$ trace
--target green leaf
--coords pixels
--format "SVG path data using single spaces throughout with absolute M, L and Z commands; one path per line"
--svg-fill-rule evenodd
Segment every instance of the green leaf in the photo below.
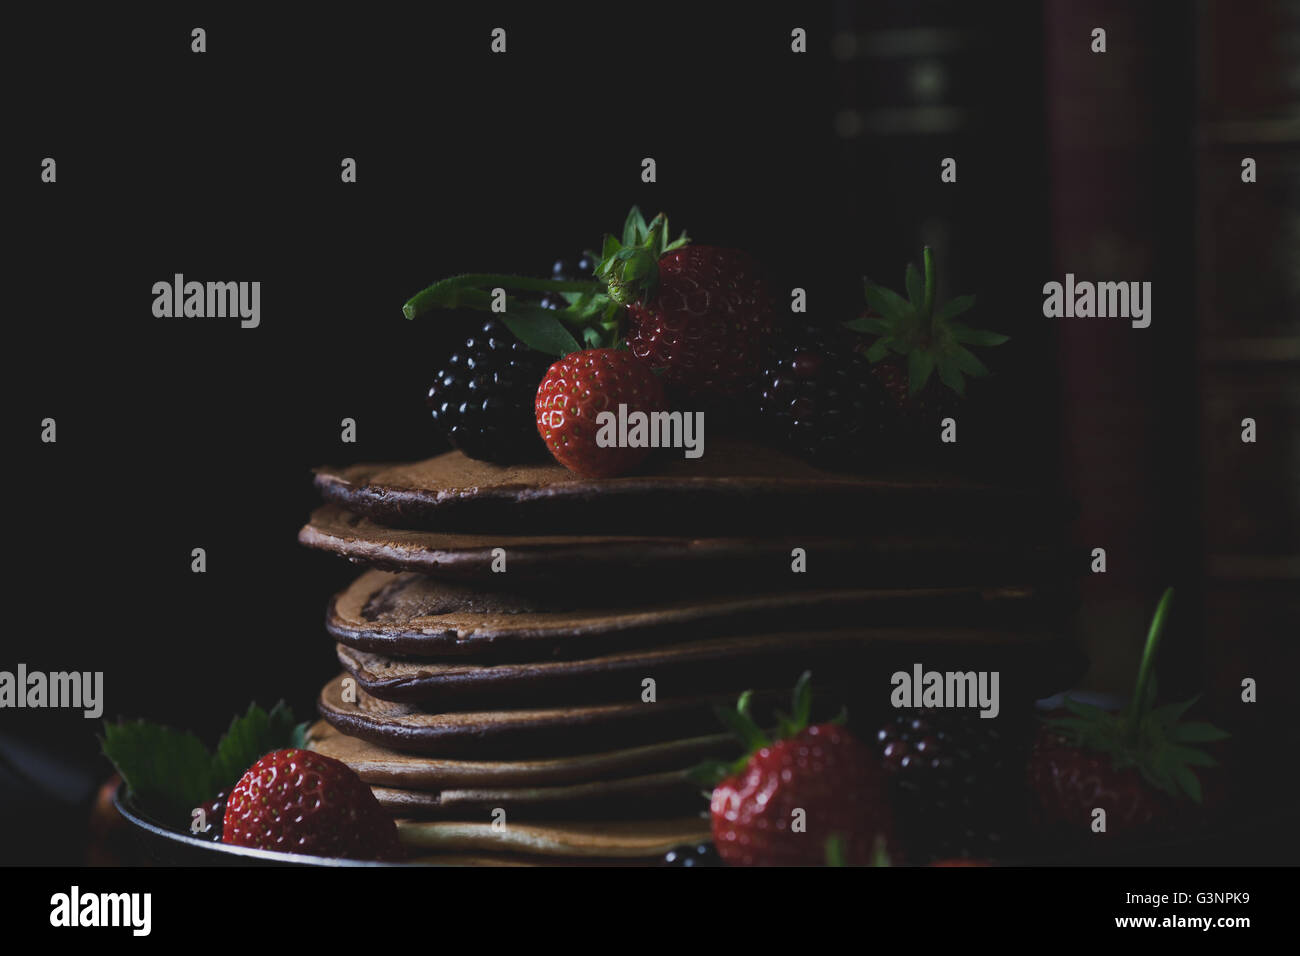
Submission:
M 800 732 L 808 726 L 812 708 L 812 672 L 805 670 L 797 680 L 792 697 L 793 701 L 792 719 Z
M 600 330 L 594 327 L 587 327 L 582 330 L 583 347 L 589 349 L 602 347 L 602 334 Z
M 1202 802 L 1202 788 L 1199 780 L 1193 771 L 1187 767 L 1180 764 L 1175 764 L 1170 767 L 1171 774 L 1178 785 L 1179 789 L 1197 803 Z
M 1190 766 L 1213 767 L 1218 766 L 1218 762 L 1208 754 L 1203 751 L 1190 747 L 1176 745 L 1165 748 L 1164 752 L 1171 759 Z
M 975 300 L 975 295 L 962 295 L 953 298 L 937 309 L 934 318 L 935 322 L 946 322 L 973 307 Z
M 906 267 L 905 278 L 905 286 L 909 300 L 914 309 L 918 310 L 922 307 L 924 298 L 924 288 L 921 274 L 914 264 L 909 262 Z
M 911 352 L 908 357 L 909 383 L 909 392 L 914 395 L 925 386 L 934 370 L 935 362 L 933 354 L 927 351 L 918 349 Z
M 865 296 L 868 303 L 875 311 L 888 318 L 903 319 L 915 313 L 907 301 L 896 293 L 887 288 L 872 284 L 868 279 L 864 286 Z
M 985 330 L 978 330 L 957 322 L 951 322 L 948 326 L 948 330 L 954 340 L 963 344 L 981 347 L 993 347 L 1004 343 L 1009 340 L 1008 336 Z
M 990 374 L 989 369 L 971 352 L 960 346 L 956 346 L 949 354 L 952 363 L 960 370 L 973 377 L 983 377 Z
M 1206 722 L 1189 722 L 1176 725 L 1170 729 L 1169 734 L 1170 738 L 1179 743 L 1202 743 L 1218 741 L 1229 738 L 1230 734 Z
M 204 745 L 194 734 L 140 721 L 113 724 L 105 722 L 102 750 L 121 775 L 133 800 L 140 809 L 172 827 L 182 828 L 188 824 L 191 811 L 214 798 L 217 790 L 212 781 L 212 759 Z
M 880 335 L 888 335 L 892 330 L 892 326 L 884 319 L 877 317 L 867 317 L 863 316 L 843 323 L 844 327 L 857 332 Z
M 1066 697 L 1062 705 L 1066 710 L 1081 717 L 1097 720 L 1111 720 L 1114 716 L 1109 712 L 1099 707 Z
M 865 354 L 868 360 L 873 364 L 879 362 L 885 357 L 889 350 L 890 346 L 888 341 L 882 338 L 875 343 L 867 350 Z
M 715 706 L 715 712 L 718 717 L 739 739 L 743 748 L 747 751 L 757 750 L 770 744 L 769 738 L 747 713 L 742 711 L 738 708 L 734 709 L 720 706 Z
M 639 244 L 647 231 L 647 224 L 638 206 L 634 205 L 630 210 L 624 222 L 622 245 L 631 246 Z
M 1199 699 L 1199 695 L 1186 701 L 1167 704 L 1157 708 L 1153 708 L 1149 711 L 1148 718 L 1156 722 L 1167 726 L 1173 724 L 1181 718 L 1185 712 L 1193 706 Z
M 825 845 L 825 861 L 827 866 L 834 867 L 842 867 L 847 866 L 845 844 L 843 836 L 837 833 L 827 838 Z
M 501 315 L 502 321 L 519 340 L 529 347 L 546 354 L 560 357 L 580 350 L 579 344 L 552 311 L 538 306 L 514 306 Z
M 212 784 L 216 790 L 229 790 L 252 764 L 270 752 L 292 746 L 295 727 L 292 713 L 284 702 L 280 701 L 268 712 L 255 704 L 250 705 L 246 714 L 234 718 L 225 734 L 218 743 L 212 762 Z
M 959 395 L 964 395 L 965 381 L 960 370 L 946 363 L 940 363 L 938 367 L 939 374 L 941 381 Z
M 699 785 L 707 787 L 711 790 L 731 773 L 733 768 L 731 764 L 720 760 L 708 760 L 687 769 L 687 776 L 689 780 Z

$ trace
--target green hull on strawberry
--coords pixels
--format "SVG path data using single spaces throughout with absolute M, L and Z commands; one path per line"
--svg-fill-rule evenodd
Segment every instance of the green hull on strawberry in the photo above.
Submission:
M 1028 774 L 1035 824 L 1044 834 L 1097 847 L 1175 833 L 1202 823 L 1223 786 L 1214 770 L 1218 763 L 1202 746 L 1227 739 L 1228 734 L 1206 722 L 1182 720 L 1197 699 L 1155 707 L 1154 663 L 1172 598 L 1171 588 L 1162 596 L 1149 629 L 1132 698 L 1124 709 L 1116 713 L 1066 698 L 1066 715 L 1049 719 L 1039 731 L 1029 763 Z

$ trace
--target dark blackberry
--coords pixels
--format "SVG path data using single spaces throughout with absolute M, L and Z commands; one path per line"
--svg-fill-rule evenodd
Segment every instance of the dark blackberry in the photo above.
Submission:
M 771 351 L 760 377 L 758 404 L 762 428 L 778 442 L 809 459 L 830 464 L 851 465 L 870 461 L 894 423 L 888 395 L 871 371 L 870 363 L 860 351 L 862 338 L 841 329 L 809 327 L 786 335 Z
M 590 253 L 585 251 L 573 262 L 561 259 L 554 262 L 552 269 L 552 277 L 557 280 L 576 279 L 587 279 L 593 276 L 596 263 L 594 256 Z
M 596 261 L 592 253 L 583 252 L 575 262 L 561 259 L 554 261 L 552 268 L 552 278 L 556 280 L 583 279 L 593 278 Z M 539 303 L 542 308 L 553 309 L 565 308 L 569 304 L 560 293 L 545 292 Z
M 666 853 L 661 863 L 664 867 L 715 867 L 724 865 L 713 844 L 708 842 L 695 845 L 686 845 L 673 848 Z
M 204 826 L 197 830 L 191 828 L 191 835 L 198 839 L 214 842 L 221 842 L 222 838 L 223 822 L 227 795 L 224 791 L 217 795 L 215 799 L 202 806 Z
M 883 765 L 889 777 L 897 827 L 909 863 L 926 863 L 942 859 L 998 860 L 1020 851 L 1017 842 L 1024 815 L 1021 800 L 1029 722 L 1010 718 L 983 718 L 969 710 L 900 710 L 877 733 L 876 738 Z
M 462 348 L 450 356 L 428 391 L 428 403 L 433 419 L 451 444 L 472 458 L 505 464 L 545 457 L 546 450 L 535 425 L 535 392 L 553 359 L 524 345 L 497 319 L 487 319 L 479 333 L 467 339 Z

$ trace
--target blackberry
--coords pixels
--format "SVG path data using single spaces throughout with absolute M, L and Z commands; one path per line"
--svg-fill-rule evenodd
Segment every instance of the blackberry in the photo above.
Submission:
M 191 829 L 191 835 L 198 839 L 213 842 L 221 842 L 222 838 L 223 822 L 227 796 L 226 792 L 219 792 L 215 799 L 202 806 L 204 817 L 204 826 L 198 831 Z
M 551 358 L 524 345 L 497 319 L 488 319 L 477 334 L 467 339 L 462 348 L 450 356 L 428 391 L 428 403 L 432 417 L 451 444 L 472 458 L 504 464 L 544 457 L 545 447 L 536 429 L 535 408 L 536 389 L 552 362 Z
M 861 352 L 861 338 L 841 329 L 808 327 L 783 338 L 771 351 L 761 373 L 757 404 L 764 428 L 780 443 L 811 460 L 829 464 L 850 465 L 867 461 L 895 424 L 888 393 L 872 373 L 870 363 Z
M 556 280 L 583 279 L 593 278 L 596 261 L 594 255 L 584 251 L 574 263 L 561 259 L 554 261 L 552 268 L 552 278 Z M 566 307 L 568 303 L 561 294 L 552 292 L 545 292 L 539 303 L 542 308 L 557 309 Z
M 662 867 L 715 867 L 724 865 L 713 844 L 706 842 L 695 845 L 686 845 L 674 848 L 668 851 L 661 862 Z
M 909 863 L 926 863 L 944 859 L 998 860 L 1018 851 L 1019 828 L 1023 822 L 1021 782 L 1027 757 L 1028 722 L 1018 723 L 1011 717 L 986 719 L 968 710 L 903 710 L 877 731 L 876 739 L 882 762 L 888 775 L 897 826 Z

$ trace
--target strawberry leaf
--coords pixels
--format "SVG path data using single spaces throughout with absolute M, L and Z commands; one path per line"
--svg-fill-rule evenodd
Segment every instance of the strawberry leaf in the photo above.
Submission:
M 921 275 L 913 263 L 908 262 L 905 273 L 905 286 L 908 297 L 913 308 L 918 311 L 922 308 L 924 300 L 924 287 Z
M 910 394 L 916 394 L 925 386 L 934 370 L 935 362 L 933 354 L 926 351 L 917 350 L 911 352 L 908 357 L 909 383 L 909 390 Z
M 960 370 L 946 362 L 939 362 L 938 368 L 939 375 L 942 382 L 960 396 L 964 395 L 965 382 Z
M 975 303 L 975 295 L 962 295 L 953 298 L 935 311 L 934 320 L 940 323 L 946 323 L 956 316 L 965 312 L 972 308 Z
M 804 671 L 797 680 L 793 693 L 793 721 L 800 731 L 807 727 L 811 716 L 812 704 L 812 678 L 811 671 Z
M 739 707 L 732 709 L 718 705 L 714 708 L 716 716 L 736 735 L 747 752 L 756 750 L 769 745 L 771 741 L 748 713 L 747 708 L 743 710 Z M 743 695 L 742 702 L 746 702 Z
M 865 354 L 868 360 L 873 364 L 882 360 L 887 354 L 889 350 L 889 342 L 884 339 L 880 339 L 869 348 Z
M 960 370 L 973 377 L 983 377 L 990 374 L 988 368 L 971 352 L 960 346 L 955 346 L 949 354 L 951 362 Z
M 993 347 L 1004 343 L 1009 340 L 1008 336 L 985 330 L 978 330 L 957 322 L 950 322 L 947 327 L 954 340 L 963 344 L 974 345 L 980 347 Z
M 864 284 L 866 300 L 873 309 L 888 318 L 901 319 L 915 312 L 908 302 L 896 293 L 884 287 L 875 285 L 868 280 Z
M 519 340 L 529 347 L 546 354 L 560 357 L 579 350 L 579 344 L 555 315 L 553 310 L 544 309 L 539 306 L 518 306 L 500 315 L 502 321 Z
M 630 210 L 625 220 L 622 233 L 622 245 L 628 247 L 634 246 L 640 243 L 646 234 L 646 222 L 638 206 L 634 205 Z M 608 250 L 608 243 L 615 238 L 611 236 L 606 238 L 606 247 Z
M 1170 738 L 1179 743 L 1198 743 L 1213 742 L 1227 739 L 1230 735 L 1206 722 L 1190 722 L 1175 726 L 1169 732 Z
M 1202 788 L 1199 780 L 1193 771 L 1181 764 L 1175 764 L 1169 769 L 1179 789 L 1196 803 L 1201 803 L 1203 798 Z
M 893 328 L 882 318 L 863 316 L 843 323 L 845 327 L 853 331 L 881 335 L 889 335 Z

